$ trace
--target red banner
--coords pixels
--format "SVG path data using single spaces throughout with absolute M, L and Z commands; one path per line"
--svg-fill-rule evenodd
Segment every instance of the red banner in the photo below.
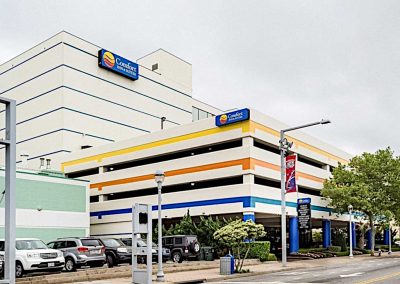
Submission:
M 297 159 L 296 155 L 290 155 L 286 157 L 286 181 L 285 185 L 286 193 L 295 192 L 297 191 L 296 179 L 295 175 L 295 171 L 296 159 Z

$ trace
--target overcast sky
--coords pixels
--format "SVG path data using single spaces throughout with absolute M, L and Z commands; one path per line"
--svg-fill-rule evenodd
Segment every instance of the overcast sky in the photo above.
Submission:
M 311 128 L 306 132 L 354 154 L 390 146 L 400 155 L 400 97 L 398 93 L 400 89 L 400 1 L 281 1 L 235 1 L 231 0 L 193 1 L 185 0 L 177 1 L 9 1 L 0 0 L 0 64 L 62 30 L 68 31 L 123 56 L 134 60 L 158 48 L 163 48 L 193 64 L 193 97 L 223 109 L 252 107 L 294 126 L 325 118 L 331 119 L 333 124 Z

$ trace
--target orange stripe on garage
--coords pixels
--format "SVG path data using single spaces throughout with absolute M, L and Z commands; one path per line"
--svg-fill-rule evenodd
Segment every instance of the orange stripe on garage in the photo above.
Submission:
M 256 165 L 259 166 L 277 171 L 280 171 L 280 166 L 267 162 L 252 158 L 246 158 L 242 159 L 210 164 L 181 169 L 169 171 L 165 172 L 166 177 L 168 177 L 186 174 L 199 172 L 217 169 L 225 168 L 235 166 L 242 166 L 242 170 L 254 170 Z M 90 188 L 96 188 L 101 191 L 103 187 L 119 185 L 131 183 L 148 180 L 154 179 L 154 174 L 148 174 L 146 175 L 138 176 L 103 182 L 95 183 L 90 185 Z M 296 172 L 296 176 L 322 183 L 324 179 L 316 177 L 312 175 L 300 172 Z
M 188 168 L 169 171 L 165 171 L 165 176 L 168 177 L 180 175 L 185 174 L 205 171 L 235 166 L 242 166 L 242 170 L 246 170 L 250 168 L 250 158 L 245 158 L 241 159 L 224 162 L 216 163 L 205 165 L 192 167 Z M 105 182 L 95 183 L 90 185 L 90 188 L 98 188 L 100 191 L 104 187 L 109 186 L 118 185 L 154 179 L 154 174 L 149 174 L 147 175 L 127 178 L 109 181 Z

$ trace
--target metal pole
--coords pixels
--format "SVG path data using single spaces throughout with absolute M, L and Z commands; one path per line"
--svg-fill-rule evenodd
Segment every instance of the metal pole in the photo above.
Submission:
M 350 217 L 349 224 L 350 225 L 349 229 L 350 245 L 350 252 L 349 257 L 352 258 L 353 256 L 353 249 L 352 245 L 353 247 L 352 234 L 352 210 L 349 210 Z
M 158 190 L 158 264 L 157 281 L 159 282 L 163 282 L 165 281 L 164 274 L 162 266 L 162 214 L 162 210 L 161 206 L 162 200 L 161 196 L 162 182 L 157 182 Z
M 161 117 L 161 130 L 165 129 L 164 128 L 164 122 L 166 121 L 166 117 Z
M 391 246 L 391 234 L 390 223 L 389 225 L 389 229 L 388 227 L 389 234 L 388 238 L 389 240 L 389 250 L 388 254 L 390 255 L 392 253 Z
M 16 104 L 14 100 L 5 99 L 0 97 L 0 103 L 6 104 L 6 140 L 0 140 L 0 144 L 5 145 L 6 149 L 5 187 L 5 269 L 4 280 L 0 283 L 6 283 L 15 284 L 15 243 L 16 221 L 16 145 Z
M 286 214 L 285 193 L 285 167 L 286 169 L 285 160 L 285 150 L 282 145 L 284 137 L 284 131 L 280 131 L 280 141 L 281 145 L 280 149 L 281 161 L 281 229 L 282 257 L 282 266 L 286 267 L 287 263 L 287 257 L 286 253 L 287 249 L 286 244 Z

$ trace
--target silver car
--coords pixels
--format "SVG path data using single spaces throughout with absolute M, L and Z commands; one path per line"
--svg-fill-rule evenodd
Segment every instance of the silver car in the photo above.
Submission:
M 93 238 L 89 238 L 72 237 L 68 238 L 61 238 L 47 244 L 48 247 L 62 251 L 64 255 L 65 261 L 65 267 L 66 271 L 71 272 L 83 266 L 98 267 L 102 267 L 106 262 L 105 248 L 99 239 Z

